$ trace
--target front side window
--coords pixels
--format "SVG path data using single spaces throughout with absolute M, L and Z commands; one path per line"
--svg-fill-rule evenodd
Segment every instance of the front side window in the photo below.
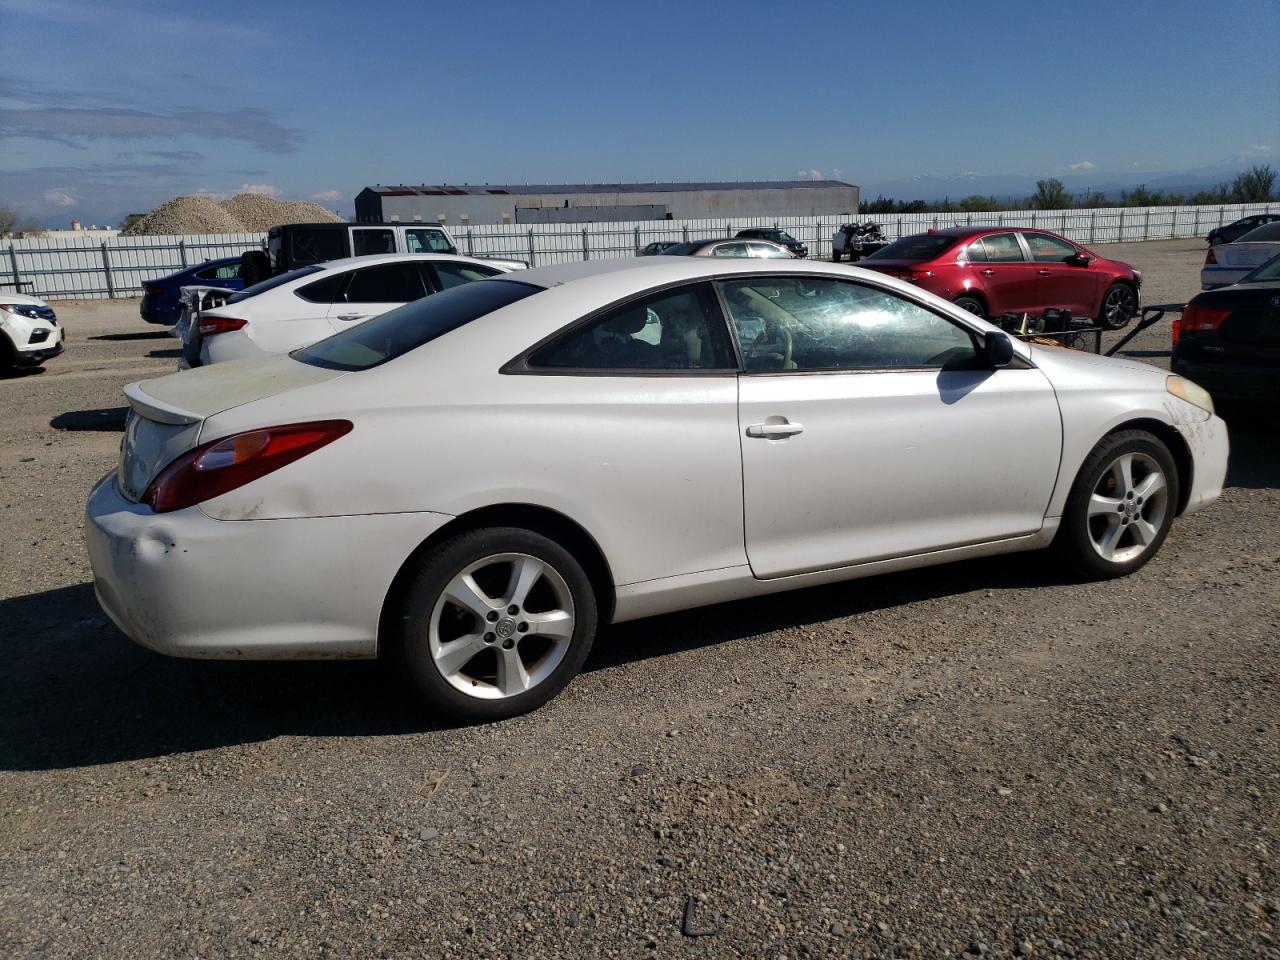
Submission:
M 663 292 L 631 302 L 603 313 L 533 353 L 528 360 L 528 367 L 604 371 L 627 370 L 703 370 L 732 369 L 736 367 L 712 286 L 703 283 Z
M 239 262 L 207 268 L 196 273 L 197 278 L 207 280 L 225 280 L 238 278 L 240 274 L 240 265 Z
M 766 243 L 751 243 L 749 245 L 751 256 L 761 258 L 782 258 L 791 259 L 789 252 L 770 245 Z
M 502 279 L 487 283 L 468 284 L 408 303 L 290 354 L 296 360 L 316 366 L 347 371 L 356 371 L 371 368 L 403 355 L 474 320 L 539 292 L 543 289 L 529 284 Z
M 1016 234 L 1012 233 L 997 234 L 989 235 L 981 239 L 984 246 L 988 262 L 1024 262 L 1025 258 Z
M 779 231 L 776 236 L 776 238 L 769 238 L 785 244 L 798 242 L 790 234 L 785 231 Z
M 359 269 L 353 273 L 346 292 L 346 301 L 350 303 L 406 303 L 423 297 L 427 294 L 417 262 L 412 261 L 401 261 Z
M 354 229 L 352 233 L 353 256 L 392 253 L 396 252 L 394 232 L 390 229 Z
M 461 284 L 487 278 L 497 274 L 501 271 L 490 268 L 476 266 L 471 264 L 447 262 L 435 262 L 430 265 L 437 277 L 441 289 L 448 289 Z
M 457 252 L 444 233 L 439 230 L 420 228 L 410 228 L 405 230 L 407 252 L 446 253 L 452 254 Z
M 1076 255 L 1077 251 L 1073 246 L 1065 241 L 1046 234 L 1036 233 L 1029 233 L 1024 235 L 1030 249 L 1033 261 L 1042 262 L 1063 262 L 1068 258 Z
M 721 281 L 720 287 L 747 371 L 870 370 L 958 367 L 975 363 L 977 356 L 974 338 L 966 329 L 911 301 L 881 290 L 839 280 L 815 278 L 775 277 Z

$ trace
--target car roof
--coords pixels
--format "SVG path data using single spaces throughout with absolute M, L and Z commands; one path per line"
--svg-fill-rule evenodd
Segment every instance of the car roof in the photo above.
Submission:
M 577 283 L 606 275 L 614 275 L 614 279 L 629 278 L 638 287 L 656 286 L 664 283 L 713 277 L 737 273 L 773 273 L 786 272 L 869 276 L 879 284 L 884 276 L 853 267 L 801 259 L 721 258 L 668 256 L 583 261 L 533 268 L 508 275 L 503 279 L 535 285 L 546 289 Z
M 403 253 L 369 254 L 321 262 L 314 265 L 326 272 L 347 269 L 357 266 L 369 266 L 406 260 L 418 262 L 424 261 L 441 262 L 458 262 L 467 264 L 492 266 L 502 268 L 502 263 L 461 255 L 439 253 L 419 252 L 417 253 Z

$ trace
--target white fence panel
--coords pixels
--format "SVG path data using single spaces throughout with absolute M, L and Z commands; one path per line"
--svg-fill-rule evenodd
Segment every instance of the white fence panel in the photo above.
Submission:
M 0 249 L 0 285 L 54 299 L 138 296 L 145 281 L 204 261 L 264 247 L 265 234 L 241 234 L 48 240 L 36 238 L 9 241 L 7 250 Z M 647 243 L 659 240 L 698 240 L 732 236 L 739 230 L 754 226 L 780 226 L 809 246 L 811 257 L 828 258 L 832 235 L 846 219 L 838 216 L 618 222 L 613 223 L 450 225 L 463 254 L 517 258 L 538 266 L 584 260 L 632 257 Z M 1280 203 L 1203 206 L 1004 211 L 977 213 L 937 213 L 859 215 L 858 220 L 876 220 L 890 239 L 927 230 L 958 226 L 992 227 L 1017 226 L 1046 228 L 1085 245 L 1203 236 L 1208 230 L 1252 214 L 1280 212 Z

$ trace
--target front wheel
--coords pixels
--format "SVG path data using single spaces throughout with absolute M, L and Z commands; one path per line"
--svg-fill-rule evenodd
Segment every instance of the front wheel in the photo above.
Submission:
M 1126 575 L 1139 569 L 1157 552 L 1169 531 L 1177 507 L 1179 490 L 1175 461 L 1164 442 L 1146 431 L 1133 430 L 1110 434 L 1098 444 L 1082 466 L 1070 492 L 1055 545 L 1069 565 L 1088 579 L 1106 579 Z
M 434 711 L 464 722 L 488 722 L 507 718 L 538 708 L 559 693 L 579 671 L 594 640 L 598 606 L 589 578 L 579 562 L 559 544 L 542 534 L 518 528 L 488 528 L 465 533 L 442 543 L 420 558 L 409 582 L 394 647 L 408 680 Z
M 1126 326 L 1137 312 L 1138 300 L 1135 290 L 1127 283 L 1118 282 L 1111 285 L 1104 295 L 1099 316 L 1099 324 L 1109 330 L 1118 330 Z

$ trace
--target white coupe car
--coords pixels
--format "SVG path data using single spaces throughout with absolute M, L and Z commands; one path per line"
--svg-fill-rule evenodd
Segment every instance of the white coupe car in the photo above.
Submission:
M 1273 222 L 1255 228 L 1233 242 L 1211 245 L 1207 252 L 1201 276 L 1202 290 L 1209 290 L 1239 282 L 1246 275 L 1280 253 L 1280 222 Z
M 389 254 L 354 257 L 298 268 L 232 294 L 222 306 L 200 311 L 195 322 L 184 332 L 184 355 L 191 366 L 206 365 L 227 360 L 286 353 L 415 300 L 465 283 L 524 268 L 520 261 L 496 261 L 441 254 Z
M 218 365 L 128 386 L 131 409 L 118 470 L 100 480 L 87 501 L 87 540 L 100 604 L 134 641 L 165 654 L 211 658 L 393 657 L 435 710 L 475 721 L 502 718 L 536 707 L 561 691 L 582 665 L 600 625 L 744 597 L 983 555 L 1055 546 L 1076 570 L 1095 579 L 1128 574 L 1152 558 L 1177 517 L 1218 497 L 1227 466 L 1227 432 L 1203 389 L 1146 364 L 1015 342 L 997 328 L 918 288 L 878 273 L 810 261 L 652 257 L 555 266 L 469 284 L 408 305 L 289 355 Z

